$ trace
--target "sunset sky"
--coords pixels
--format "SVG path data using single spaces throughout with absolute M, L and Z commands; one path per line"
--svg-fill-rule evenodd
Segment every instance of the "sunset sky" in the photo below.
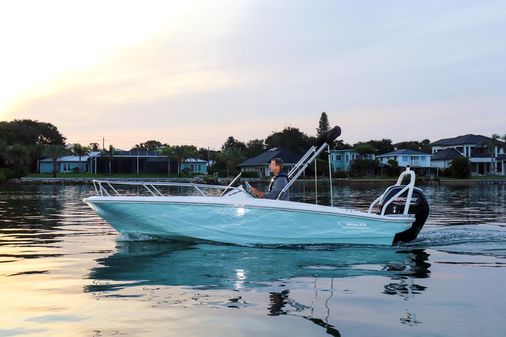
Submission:
M 265 137 L 288 126 L 296 127 L 309 134 L 314 134 L 322 110 L 328 113 L 330 123 L 342 126 L 344 141 L 352 143 L 362 140 L 389 138 L 395 141 L 445 138 L 470 133 L 488 135 L 506 132 L 506 1 L 339 1 L 333 0 L 299 1 L 230 0 L 142 1 L 20 1 L 4 1 L 0 5 L 0 120 L 30 118 L 55 124 L 70 143 L 103 142 L 125 149 L 150 139 L 172 144 L 191 144 L 218 149 L 229 135 L 243 141 Z

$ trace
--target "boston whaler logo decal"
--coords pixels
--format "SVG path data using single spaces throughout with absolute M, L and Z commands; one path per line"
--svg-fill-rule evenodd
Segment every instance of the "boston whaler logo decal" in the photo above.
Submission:
M 360 228 L 366 228 L 369 226 L 364 222 L 343 222 L 339 221 L 338 224 L 339 225 L 343 227 Z

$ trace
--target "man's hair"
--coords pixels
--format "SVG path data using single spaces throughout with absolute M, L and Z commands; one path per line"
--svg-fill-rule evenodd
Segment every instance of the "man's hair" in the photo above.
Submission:
M 274 158 L 270 160 L 273 161 L 274 161 L 277 166 L 279 166 L 282 171 L 283 169 L 284 163 L 282 159 L 280 158 Z

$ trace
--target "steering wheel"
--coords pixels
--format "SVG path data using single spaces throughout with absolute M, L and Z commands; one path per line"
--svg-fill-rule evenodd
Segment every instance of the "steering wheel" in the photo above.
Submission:
M 247 193 L 251 195 L 251 196 L 255 198 L 257 197 L 256 195 L 252 193 L 252 186 L 248 183 L 250 182 L 245 181 L 243 184 L 243 187 Z

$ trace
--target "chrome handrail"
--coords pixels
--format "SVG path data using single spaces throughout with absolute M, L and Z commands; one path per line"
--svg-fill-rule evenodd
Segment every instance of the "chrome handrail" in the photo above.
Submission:
M 94 180 L 93 183 L 96 195 L 101 196 L 121 196 L 122 194 L 114 186 L 118 185 L 133 186 L 138 186 L 142 187 L 153 196 L 168 196 L 163 193 L 156 187 L 164 186 L 193 188 L 200 196 L 207 196 L 206 190 L 238 190 L 243 191 L 243 188 L 218 185 L 199 184 L 193 183 L 171 182 L 154 182 L 132 181 Z
M 382 207 L 381 211 L 381 215 L 384 215 L 387 207 L 397 198 L 401 195 L 407 190 L 408 192 L 407 196 L 404 210 L 402 215 L 408 215 L 410 205 L 415 184 L 416 177 L 414 171 L 411 171 L 409 167 L 407 167 L 406 170 L 401 173 L 395 185 L 392 186 L 400 186 L 405 177 L 409 175 L 410 179 L 409 183 L 405 186 L 397 193 L 385 202 Z M 384 198 L 386 194 L 391 189 L 387 188 L 383 194 L 382 194 L 376 199 L 371 203 L 369 208 L 368 213 L 372 213 L 373 207 L 377 205 Z

